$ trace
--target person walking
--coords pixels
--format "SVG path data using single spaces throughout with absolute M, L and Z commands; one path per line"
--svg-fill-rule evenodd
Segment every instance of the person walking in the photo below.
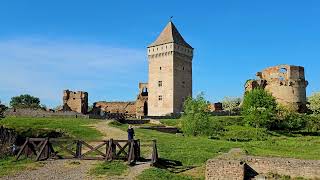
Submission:
M 134 138 L 134 130 L 132 126 L 130 124 L 127 131 L 128 133 L 128 140 L 133 140 Z

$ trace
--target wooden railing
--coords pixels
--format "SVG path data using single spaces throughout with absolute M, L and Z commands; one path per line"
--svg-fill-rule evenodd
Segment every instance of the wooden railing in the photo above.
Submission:
M 22 146 L 20 146 L 20 149 L 16 157 L 16 161 L 23 155 L 36 161 L 51 159 L 70 159 L 99 160 L 105 160 L 110 161 L 119 159 L 124 160 L 128 162 L 128 164 L 132 164 L 139 160 L 141 156 L 140 145 L 140 140 L 116 140 L 112 139 L 108 140 L 90 141 L 65 139 L 53 138 L 26 138 L 26 140 Z M 156 140 L 152 140 L 152 153 L 151 164 L 157 163 L 158 159 L 158 153 L 157 149 Z
M 20 149 L 16 157 L 16 161 L 24 154 L 28 157 L 32 158 L 36 161 L 50 159 L 67 159 L 72 158 L 92 160 L 109 160 L 122 159 L 128 161 L 128 163 L 132 163 L 140 158 L 140 140 L 117 140 L 109 139 L 111 140 L 93 141 L 88 142 L 81 140 L 60 139 L 54 138 L 26 138 L 26 140 Z

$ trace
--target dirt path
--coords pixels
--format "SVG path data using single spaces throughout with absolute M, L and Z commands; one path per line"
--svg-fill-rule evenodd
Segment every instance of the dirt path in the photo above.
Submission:
M 58 180 L 71 179 L 73 180 L 92 179 L 92 178 L 88 176 L 88 172 L 92 166 L 97 162 L 93 161 L 89 161 L 67 160 L 56 160 L 54 161 L 48 161 L 42 162 L 44 165 L 34 170 L 29 170 L 23 171 L 15 175 L 11 176 L 7 176 L 0 178 L 0 179 L 7 180 L 20 180 L 24 179 L 41 180 L 53 179 Z
M 45 161 L 40 163 L 43 165 L 34 170 L 28 170 L 22 171 L 15 175 L 7 176 L 0 178 L 0 180 L 9 180 L 31 179 L 35 180 L 52 179 L 58 180 L 67 179 L 73 180 L 94 179 L 100 179 L 102 178 L 97 177 L 93 177 L 89 175 L 89 170 L 94 167 L 94 165 L 102 161 L 77 160 L 55 160 L 53 161 Z M 118 139 L 127 139 L 127 133 L 117 128 L 109 126 L 107 121 L 102 121 L 90 126 L 100 131 L 103 135 L 103 139 L 111 139 L 109 138 Z M 114 176 L 110 178 L 106 177 L 104 179 L 133 180 L 146 169 L 150 168 L 150 163 L 143 162 L 145 163 L 138 163 L 137 165 L 130 167 L 128 171 L 125 175 L 119 176 Z M 89 143 L 93 146 L 94 144 Z
M 127 134 L 126 132 L 121 130 L 121 129 L 116 128 L 109 125 L 110 121 L 103 121 L 98 123 L 97 123 L 91 126 L 99 131 L 103 134 L 103 139 L 108 139 L 112 138 L 115 139 L 127 139 Z

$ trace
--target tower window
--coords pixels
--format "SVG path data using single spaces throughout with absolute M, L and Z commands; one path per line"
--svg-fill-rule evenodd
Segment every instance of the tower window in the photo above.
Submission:
M 182 69 L 185 70 L 185 67 L 183 65 Z
M 162 101 L 163 98 L 162 95 L 159 95 L 158 98 L 159 101 Z
M 162 81 L 158 81 L 158 87 L 162 87 Z
M 182 81 L 182 87 L 185 88 L 185 81 Z
M 162 67 L 158 68 L 161 70 L 162 70 Z

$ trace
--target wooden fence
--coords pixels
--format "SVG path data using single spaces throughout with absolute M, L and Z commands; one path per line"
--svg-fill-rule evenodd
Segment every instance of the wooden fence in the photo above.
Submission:
M 34 159 L 36 161 L 51 159 L 70 159 L 77 158 L 75 159 L 93 160 L 105 160 L 110 161 L 118 159 L 126 160 L 128 164 L 132 164 L 139 160 L 141 155 L 140 150 L 140 140 L 116 140 L 112 139 L 108 140 L 92 141 L 88 142 L 81 140 L 76 140 L 53 138 L 26 138 L 26 140 L 20 149 L 16 157 L 17 161 L 23 154 L 30 158 Z M 158 159 L 158 153 L 156 144 L 156 140 L 152 140 L 152 156 L 151 163 L 153 164 L 157 163 Z

